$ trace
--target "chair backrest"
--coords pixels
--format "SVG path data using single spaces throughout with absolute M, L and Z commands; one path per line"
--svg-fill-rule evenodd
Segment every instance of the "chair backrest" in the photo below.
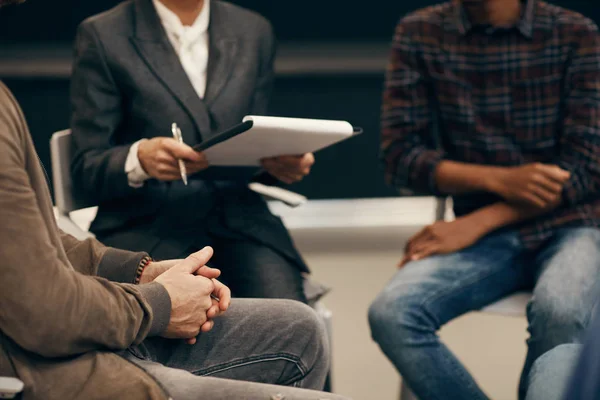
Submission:
M 70 168 L 72 156 L 72 142 L 71 129 L 55 132 L 50 139 L 50 146 L 53 186 L 54 190 L 55 204 L 60 214 L 67 215 L 69 212 L 95 205 L 85 199 L 85 197 L 77 194 L 73 187 Z

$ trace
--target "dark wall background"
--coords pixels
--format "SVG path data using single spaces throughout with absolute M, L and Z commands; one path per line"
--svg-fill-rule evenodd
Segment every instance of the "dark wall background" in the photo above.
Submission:
M 387 39 L 399 15 L 421 6 L 438 3 L 436 0 L 377 0 L 366 3 L 358 3 L 340 0 L 308 1 L 274 0 L 233 0 L 232 2 L 259 12 L 271 20 L 280 39 L 285 40 L 353 40 Z M 86 17 L 105 10 L 118 4 L 121 0 L 29 0 L 29 2 L 2 12 L 8 17 L 0 19 L 0 37 L 23 41 L 51 40 L 58 41 L 67 41 L 72 39 L 78 23 Z M 24 29 L 24 21 L 28 26 L 35 25 L 37 29 Z
M 435 0 L 375 0 L 360 3 L 338 0 L 312 1 L 266 0 L 234 0 L 237 4 L 256 10 L 272 21 L 283 49 L 301 43 L 307 58 L 314 59 L 315 65 L 327 64 L 327 57 L 323 57 L 323 49 L 334 54 L 339 48 L 344 47 L 346 61 L 317 72 L 288 71 L 278 77 L 272 100 L 270 113 L 274 115 L 348 120 L 365 128 L 365 134 L 319 153 L 312 175 L 293 188 L 312 198 L 349 198 L 390 196 L 396 194 L 384 185 L 380 168 L 377 160 L 380 100 L 385 60 L 385 49 L 399 17 L 415 9 L 440 2 Z M 14 63 L 15 52 L 3 53 L 3 47 L 22 50 L 24 67 L 35 60 L 35 55 L 55 48 L 62 49 L 57 57 L 67 57 L 78 24 L 85 18 L 118 4 L 119 0 L 29 0 L 26 4 L 0 10 L 0 68 L 9 56 Z M 68 90 L 68 77 L 49 74 L 5 75 L 0 77 L 13 91 L 23 107 L 42 161 L 49 168 L 48 140 L 52 132 L 67 127 L 69 115 Z M 579 11 L 600 23 L 600 6 L 597 0 L 558 0 L 553 3 Z M 353 73 L 347 74 L 347 65 L 353 63 L 353 57 L 359 66 L 370 58 L 377 59 L 378 68 L 353 68 Z M 310 48 L 321 48 L 319 55 L 311 53 Z
M 279 0 L 229 0 L 232 2 L 257 11 L 272 21 L 279 38 L 285 41 L 292 40 L 339 40 L 344 41 L 371 40 L 375 39 L 384 40 L 388 39 L 399 16 L 418 8 L 442 2 L 438 0 L 374 0 L 367 2 L 354 2 L 345 0 L 303 1 Z M 25 4 L 4 9 L 0 13 L 0 38 L 4 40 L 24 42 L 39 41 L 71 41 L 77 25 L 86 17 L 108 9 L 121 2 L 120 0 L 29 0 Z M 600 16 L 600 6 L 597 0 L 551 0 L 552 3 L 578 11 L 598 20 Z

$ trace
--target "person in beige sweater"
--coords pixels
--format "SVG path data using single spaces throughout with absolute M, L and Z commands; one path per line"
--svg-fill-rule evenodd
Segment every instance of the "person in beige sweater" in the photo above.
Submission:
M 173 399 L 177 400 L 264 399 L 338 399 L 342 397 L 311 390 L 322 388 L 328 370 L 327 345 L 323 328 L 314 311 L 299 302 L 283 300 L 230 299 L 230 290 L 217 280 L 220 271 L 204 266 L 212 255 L 212 248 L 206 248 L 182 260 L 151 262 L 147 254 L 129 252 L 105 247 L 94 239 L 79 241 L 59 230 L 55 221 L 46 175 L 38 158 L 22 112 L 7 88 L 0 81 L 0 376 L 19 378 L 26 385 L 21 399 L 63 400 L 68 399 Z

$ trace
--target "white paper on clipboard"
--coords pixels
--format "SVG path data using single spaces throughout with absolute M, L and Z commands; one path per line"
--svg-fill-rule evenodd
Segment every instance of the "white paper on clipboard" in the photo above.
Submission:
M 285 155 L 298 155 L 317 151 L 353 136 L 358 133 L 349 122 L 343 121 L 257 116 L 246 116 L 243 121 L 252 121 L 253 125 L 249 130 L 204 150 L 210 165 L 217 166 L 260 166 L 260 159 Z

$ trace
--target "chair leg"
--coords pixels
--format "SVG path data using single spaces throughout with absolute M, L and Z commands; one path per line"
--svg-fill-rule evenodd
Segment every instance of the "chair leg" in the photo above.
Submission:
M 418 400 L 417 398 L 405 382 L 402 379 L 400 390 L 400 400 Z
M 323 391 L 329 393 L 333 393 L 332 389 L 331 370 L 330 370 L 327 375 L 326 382 L 325 380 L 325 385 Z

